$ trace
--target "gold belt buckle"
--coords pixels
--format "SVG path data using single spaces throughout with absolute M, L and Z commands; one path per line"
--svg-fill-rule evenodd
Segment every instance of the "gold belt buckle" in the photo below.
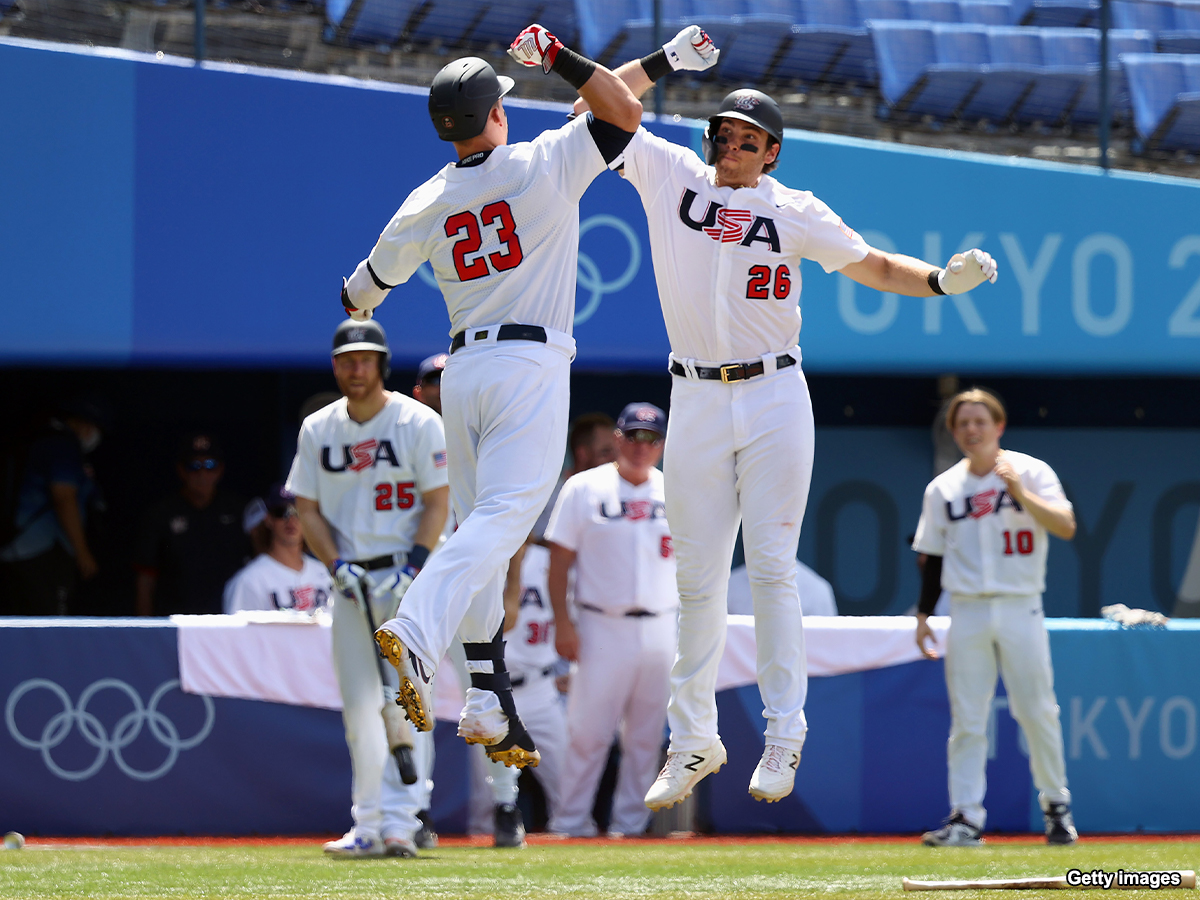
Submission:
M 723 383 L 727 384 L 731 383 L 730 375 L 732 370 L 738 369 L 742 367 L 741 364 L 729 364 L 720 366 L 721 379 Z M 739 379 L 732 379 L 733 380 L 741 380 Z

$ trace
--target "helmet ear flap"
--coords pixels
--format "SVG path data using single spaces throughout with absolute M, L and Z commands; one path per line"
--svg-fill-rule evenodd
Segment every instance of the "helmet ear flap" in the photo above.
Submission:
M 702 150 L 706 164 L 711 165 L 715 164 L 716 154 L 716 145 L 714 141 L 716 130 L 716 122 L 710 122 L 709 126 L 705 131 L 702 138 Z

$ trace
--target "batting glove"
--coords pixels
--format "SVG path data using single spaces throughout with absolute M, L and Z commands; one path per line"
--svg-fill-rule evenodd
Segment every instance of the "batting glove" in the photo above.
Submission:
M 540 65 L 546 75 L 550 72 L 558 52 L 563 49 L 563 45 L 555 36 L 542 26 L 533 23 L 517 35 L 507 52 L 511 58 L 522 65 L 532 67 Z
M 364 581 L 364 585 L 369 595 L 376 604 L 387 606 L 393 612 L 386 618 L 392 618 L 404 595 L 416 576 L 418 570 L 407 565 L 376 581 L 372 575 L 367 575 Z
M 705 31 L 697 25 L 691 25 L 681 31 L 670 41 L 662 47 L 673 70 L 704 71 L 717 64 L 720 52 Z
M 343 596 L 361 608 L 365 608 L 365 602 L 369 592 L 368 585 L 363 583 L 367 575 L 366 570 L 359 566 L 337 558 L 330 569 L 336 587 Z
M 960 294 L 971 290 L 986 281 L 995 283 L 997 276 L 997 264 L 989 254 L 979 249 L 972 249 L 962 254 L 955 254 L 938 276 L 938 283 L 945 294 Z

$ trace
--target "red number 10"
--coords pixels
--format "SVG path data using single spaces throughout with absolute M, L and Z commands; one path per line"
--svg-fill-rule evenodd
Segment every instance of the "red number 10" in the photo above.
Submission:
M 1016 552 L 1022 555 L 1028 555 L 1033 553 L 1033 533 L 1029 530 L 1021 530 L 1016 533 Z M 1013 548 L 1011 532 L 1006 530 L 1003 534 L 1005 546 L 1004 555 L 1013 555 Z

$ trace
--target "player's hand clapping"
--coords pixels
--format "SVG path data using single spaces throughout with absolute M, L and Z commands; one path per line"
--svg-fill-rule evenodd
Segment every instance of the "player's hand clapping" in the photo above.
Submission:
M 705 31 L 697 25 L 690 25 L 682 30 L 670 41 L 663 45 L 663 49 L 673 70 L 705 71 L 718 63 L 720 52 Z

